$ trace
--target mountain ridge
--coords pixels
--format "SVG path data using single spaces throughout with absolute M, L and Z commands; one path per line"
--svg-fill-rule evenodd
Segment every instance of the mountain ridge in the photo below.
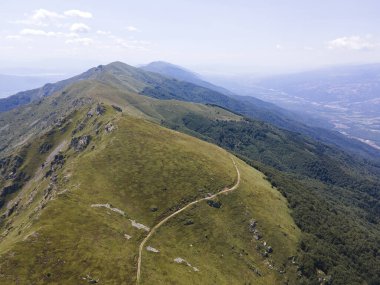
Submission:
M 380 157 L 379 151 L 357 140 L 348 138 L 339 133 L 318 127 L 311 127 L 303 123 L 300 118 L 295 117 L 290 113 L 272 104 L 264 102 L 258 99 L 236 96 L 231 97 L 203 87 L 184 81 L 165 77 L 157 73 L 147 72 L 121 62 L 114 62 L 107 65 L 102 65 L 93 68 L 79 75 L 52 85 L 45 85 L 44 87 L 26 92 L 0 100 L 0 106 L 4 106 L 4 102 L 8 102 L 20 98 L 29 98 L 29 102 L 35 100 L 49 96 L 55 93 L 60 92 L 66 87 L 75 82 L 79 82 L 85 80 L 94 80 L 111 85 L 121 90 L 125 90 L 158 99 L 163 99 L 168 100 L 172 99 L 190 102 L 209 104 L 215 104 L 248 117 L 268 122 L 282 128 L 295 132 L 299 132 L 321 141 L 339 146 L 353 153 L 358 153 L 370 159 Z M 6 103 L 5 106 L 10 105 Z
M 290 284 L 313 284 L 323 279 L 326 285 L 332 280 L 337 284 L 361 284 L 375 280 L 379 275 L 376 250 L 379 239 L 379 185 L 380 165 L 349 154 L 337 147 L 319 142 L 303 134 L 291 132 L 271 124 L 234 113 L 207 102 L 224 97 L 225 105 L 235 101 L 216 92 L 190 83 L 145 72 L 121 63 L 109 66 L 99 66 L 87 74 L 85 79 L 79 80 L 48 96 L 0 115 L 0 190 L 0 225 L 4 233 L 0 237 L 0 273 L 12 285 L 14 276 L 72 284 L 77 280 L 113 280 L 134 282 L 137 247 L 145 232 L 174 212 L 199 197 L 204 197 L 232 183 L 236 176 L 226 149 L 239 157 L 238 165 L 242 175 L 242 183 L 238 191 L 192 208 L 166 224 L 164 230 L 150 240 L 143 264 L 142 279 L 145 283 L 207 284 L 211 279 L 223 284 L 238 283 L 242 280 L 265 284 L 278 284 L 288 276 Z M 185 260 L 194 267 L 204 268 L 208 275 L 197 274 L 185 263 L 181 263 L 185 270 L 180 272 L 176 260 Z M 78 244 L 78 255 L 73 252 L 72 245 Z M 205 252 L 212 253 L 210 260 L 203 257 Z M 227 263 L 235 264 L 232 269 L 222 266 Z M 28 270 L 25 274 L 19 272 L 20 267 Z M 67 230 L 57 231 L 57 224 Z M 367 251 L 361 250 L 364 239 Z M 83 273 L 84 268 L 91 268 L 91 272 Z M 13 251 L 24 254 L 6 255 Z M 100 249 L 94 251 L 91 244 Z M 64 252 L 73 253 L 70 258 Z

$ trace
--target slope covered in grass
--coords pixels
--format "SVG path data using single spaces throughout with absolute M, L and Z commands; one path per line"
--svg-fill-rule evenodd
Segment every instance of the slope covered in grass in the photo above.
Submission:
M 91 105 L 73 113 L 65 125 L 56 126 L 51 133 L 33 141 L 27 146 L 24 163 L 36 166 L 29 172 L 30 178 L 16 196 L 17 205 L 9 215 L 2 219 L 2 235 L 0 239 L 0 284 L 86 284 L 97 281 L 101 284 L 135 284 L 138 246 L 147 233 L 145 229 L 150 228 L 174 211 L 194 200 L 219 191 L 236 182 L 236 172 L 229 154 L 223 149 L 189 136 L 163 128 L 156 124 L 115 111 L 111 106 L 100 105 Z M 144 249 L 143 256 L 141 284 L 245 284 L 276 284 L 289 279 L 294 285 L 296 267 L 289 258 L 297 254 L 297 245 L 300 233 L 291 218 L 285 199 L 264 178 L 262 174 L 235 158 L 241 173 L 241 184 L 237 190 L 216 200 L 210 205 L 204 202 L 180 214 L 161 227 L 148 244 L 160 252 L 155 253 Z M 50 150 L 42 154 L 38 151 L 46 140 L 52 144 Z M 184 263 L 175 263 L 175 258 L 182 258 L 200 271 L 195 270 Z M 254 235 L 259 235 L 262 239 L 256 240 Z M 100 115 L 94 110 L 103 110 Z
M 304 233 L 301 243 L 303 258 L 301 270 L 303 277 L 314 283 L 325 274 L 329 275 L 330 284 L 375 284 L 380 277 L 380 262 L 378 249 L 380 245 L 380 178 L 380 165 L 350 155 L 340 150 L 311 140 L 300 135 L 278 129 L 263 123 L 246 119 L 238 121 L 211 121 L 206 118 L 190 115 L 182 118 L 182 124 L 177 124 L 174 128 L 195 134 L 237 154 L 250 164 L 256 166 L 267 175 L 272 184 L 279 188 L 289 202 L 296 223 Z M 171 126 L 170 121 L 166 125 Z

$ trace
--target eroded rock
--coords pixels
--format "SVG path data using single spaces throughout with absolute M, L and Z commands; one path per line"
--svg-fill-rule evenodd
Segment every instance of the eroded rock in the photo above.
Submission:
M 89 145 L 91 138 L 91 136 L 89 135 L 83 135 L 85 136 L 76 137 L 72 138 L 70 145 L 75 151 L 79 152 L 84 150 Z

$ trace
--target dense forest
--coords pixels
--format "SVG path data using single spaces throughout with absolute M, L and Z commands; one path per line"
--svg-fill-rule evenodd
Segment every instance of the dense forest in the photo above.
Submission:
M 300 134 L 295 134 L 264 123 L 247 119 L 240 121 L 213 121 L 200 116 L 190 114 L 185 116 L 179 125 L 163 121 L 162 123 L 172 128 L 198 135 L 199 137 L 212 142 L 235 153 L 254 167 L 265 173 L 268 179 L 288 200 L 295 221 L 304 233 L 300 246 L 298 261 L 300 265 L 300 284 L 307 284 L 342 284 L 380 284 L 380 190 L 380 168 L 378 163 L 347 154 L 335 147 L 316 142 Z

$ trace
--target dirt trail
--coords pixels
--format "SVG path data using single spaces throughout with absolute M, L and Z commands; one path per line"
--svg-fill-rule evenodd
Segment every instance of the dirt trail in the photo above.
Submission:
M 235 160 L 231 157 L 232 160 L 237 174 L 237 180 L 235 184 L 230 188 L 225 188 L 219 192 L 211 196 L 210 196 L 196 200 L 186 205 L 182 208 L 173 213 L 161 221 L 152 228 L 148 234 L 140 244 L 139 248 L 137 268 L 136 283 L 138 285 L 140 282 L 141 271 L 142 261 L 142 253 L 146 243 L 152 236 L 157 230 L 159 228 L 165 223 L 172 218 L 190 207 L 200 202 L 213 199 L 218 196 L 235 190 L 239 187 L 240 181 L 240 172 L 236 164 Z

